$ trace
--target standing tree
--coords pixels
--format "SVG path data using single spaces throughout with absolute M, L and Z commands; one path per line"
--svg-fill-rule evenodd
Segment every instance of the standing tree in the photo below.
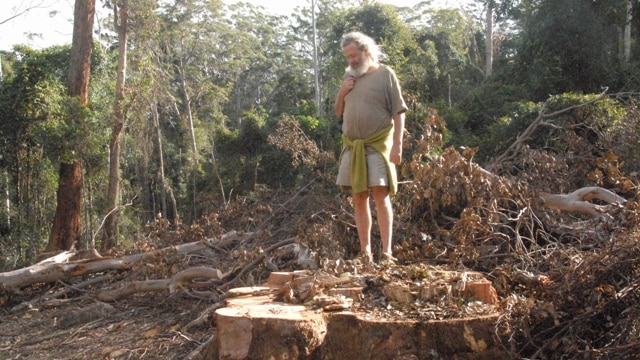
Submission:
M 83 181 L 83 166 L 79 154 L 75 154 L 75 158 L 61 160 L 59 172 L 59 183 L 57 193 L 57 204 L 54 221 L 47 248 L 49 251 L 59 249 L 66 250 L 71 249 L 75 243 L 79 244 L 80 236 Z M 81 106 L 86 106 L 88 102 L 91 58 L 93 46 L 93 25 L 95 10 L 95 0 L 76 0 L 74 11 L 74 24 L 67 89 L 69 97 L 76 99 Z M 67 119 L 70 123 L 74 122 L 82 124 L 84 113 L 79 111 L 70 112 L 70 117 L 82 117 L 78 119 Z
M 125 97 L 125 84 L 127 64 L 127 53 L 128 31 L 129 11 L 128 0 L 120 0 L 113 3 L 114 25 L 118 38 L 118 62 L 115 97 L 113 105 L 112 124 L 112 132 L 110 144 L 109 161 L 109 169 L 107 203 L 108 212 L 104 224 L 102 250 L 113 248 L 117 245 L 117 220 L 120 192 L 120 168 L 121 136 L 125 121 L 125 116 L 123 108 Z
M 487 78 L 491 76 L 493 68 L 493 55 L 494 50 L 493 43 L 493 10 L 494 6 L 493 1 L 487 1 L 485 5 L 486 9 L 485 18 L 485 66 L 484 77 Z

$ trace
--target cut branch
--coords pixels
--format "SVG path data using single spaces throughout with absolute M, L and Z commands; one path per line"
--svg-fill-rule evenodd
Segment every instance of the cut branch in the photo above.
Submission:
M 0 289 L 15 290 L 38 283 L 45 283 L 54 282 L 71 278 L 71 277 L 112 270 L 125 270 L 130 269 L 137 263 L 158 257 L 175 254 L 182 255 L 208 250 L 215 246 L 224 247 L 239 241 L 253 237 L 255 233 L 246 233 L 240 234 L 234 231 L 223 235 L 221 239 L 210 239 L 168 247 L 145 253 L 141 253 L 118 258 L 107 257 L 74 261 L 69 261 L 68 251 L 55 257 L 44 260 L 29 267 L 8 272 L 0 273 Z
M 555 209 L 571 211 L 575 211 L 592 216 L 601 216 L 608 212 L 609 206 L 593 204 L 589 201 L 596 199 L 603 201 L 609 204 L 619 203 L 624 204 L 627 200 L 609 190 L 598 187 L 585 187 L 568 194 L 557 194 L 541 193 L 540 197 L 543 202 L 545 207 Z
M 514 157 L 517 152 L 532 135 L 543 122 L 543 120 L 555 117 L 563 113 L 595 103 L 603 98 L 608 90 L 606 87 L 599 96 L 587 102 L 575 105 L 547 114 L 546 115 L 544 106 L 540 111 L 537 117 L 516 139 L 509 147 L 509 148 L 497 157 L 487 168 L 491 172 L 495 172 L 498 167 L 506 160 Z

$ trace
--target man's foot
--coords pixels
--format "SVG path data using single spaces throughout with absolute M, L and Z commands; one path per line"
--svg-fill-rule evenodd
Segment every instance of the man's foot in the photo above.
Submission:
M 354 263 L 361 266 L 366 269 L 367 269 L 371 268 L 374 264 L 373 257 L 371 253 L 364 252 L 360 252 L 358 256 L 354 259 Z
M 392 254 L 388 253 L 382 253 L 379 261 L 380 265 L 385 266 L 392 266 L 397 265 L 398 259 L 392 256 Z
M 360 253 L 357 258 L 363 265 L 369 265 L 373 263 L 373 256 L 371 253 L 365 252 L 360 252 Z

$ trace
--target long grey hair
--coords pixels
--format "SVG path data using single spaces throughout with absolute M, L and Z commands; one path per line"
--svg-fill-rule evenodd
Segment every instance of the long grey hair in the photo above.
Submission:
M 380 45 L 376 44 L 375 40 L 363 33 L 357 31 L 353 31 L 343 35 L 340 43 L 342 48 L 352 43 L 355 43 L 359 50 L 367 52 L 373 62 L 377 63 L 386 58 L 386 54 L 382 50 Z

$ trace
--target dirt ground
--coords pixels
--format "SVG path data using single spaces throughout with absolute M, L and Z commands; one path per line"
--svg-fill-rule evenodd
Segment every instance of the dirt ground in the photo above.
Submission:
M 194 327 L 187 331 L 181 330 L 184 326 L 199 316 L 210 304 L 198 299 L 185 298 L 184 294 L 148 293 L 131 297 L 123 301 L 110 304 L 104 304 L 104 308 L 94 313 L 95 319 L 72 319 L 73 314 L 87 314 L 86 309 L 97 304 L 91 300 L 73 300 L 61 305 L 49 308 L 38 306 L 12 313 L 4 309 L 0 321 L 0 359 L 62 359 L 66 360 L 113 359 L 185 359 L 216 332 L 214 327 Z

